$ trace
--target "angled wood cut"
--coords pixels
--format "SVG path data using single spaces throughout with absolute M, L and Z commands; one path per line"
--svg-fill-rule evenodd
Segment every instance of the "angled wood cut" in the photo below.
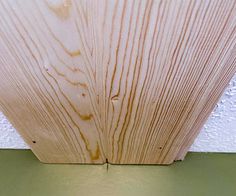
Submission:
M 0 108 L 23 137 L 36 155 L 41 161 L 51 163 L 104 163 L 107 159 L 110 163 L 125 164 L 169 164 L 176 160 L 183 159 L 187 151 L 223 92 L 236 70 L 236 0 L 175 0 L 152 0 L 148 1 L 138 0 L 32 0 L 1 0 L 0 5 Z

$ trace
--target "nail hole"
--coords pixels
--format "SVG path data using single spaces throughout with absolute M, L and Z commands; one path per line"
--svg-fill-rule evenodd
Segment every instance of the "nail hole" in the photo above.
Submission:
M 82 96 L 85 97 L 85 93 L 82 93 Z
M 162 147 L 159 147 L 159 149 L 162 149 Z
M 31 141 L 34 143 L 36 143 L 36 141 Z

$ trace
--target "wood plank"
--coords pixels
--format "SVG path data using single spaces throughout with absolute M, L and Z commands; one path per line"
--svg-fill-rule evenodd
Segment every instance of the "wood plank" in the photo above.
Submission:
M 0 106 L 2 110 L 30 146 L 35 154 L 41 161 L 51 163 L 103 163 L 107 161 L 120 164 L 169 164 L 176 160 L 183 159 L 187 151 L 223 92 L 236 70 L 236 11 L 235 0 L 203 0 L 164 1 L 158 0 L 145 1 L 139 0 L 121 0 L 117 1 L 107 0 L 96 1 L 88 0 L 52 0 L 38 1 L 2 0 L 0 4 L 0 76 L 2 80 L 0 84 Z

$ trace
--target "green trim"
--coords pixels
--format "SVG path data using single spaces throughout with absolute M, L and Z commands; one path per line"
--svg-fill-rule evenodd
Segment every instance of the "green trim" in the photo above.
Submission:
M 169 196 L 232 196 L 236 196 L 236 154 L 198 153 L 189 153 L 184 162 L 177 162 L 170 166 L 155 166 L 119 165 L 110 165 L 107 172 L 107 165 L 75 165 L 43 164 L 39 162 L 30 150 L 0 150 L 0 196 L 91 196 L 89 195 L 104 196 Z

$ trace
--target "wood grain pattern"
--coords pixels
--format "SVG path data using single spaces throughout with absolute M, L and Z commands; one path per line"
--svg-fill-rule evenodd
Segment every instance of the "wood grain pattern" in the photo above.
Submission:
M 138 0 L 42 0 L 1 0 L 0 5 L 0 107 L 41 161 L 51 163 L 102 163 L 106 162 L 122 164 L 169 164 L 176 160 L 183 159 L 188 149 L 209 115 L 236 70 L 236 0 L 164 0 L 152 0 L 148 1 Z

